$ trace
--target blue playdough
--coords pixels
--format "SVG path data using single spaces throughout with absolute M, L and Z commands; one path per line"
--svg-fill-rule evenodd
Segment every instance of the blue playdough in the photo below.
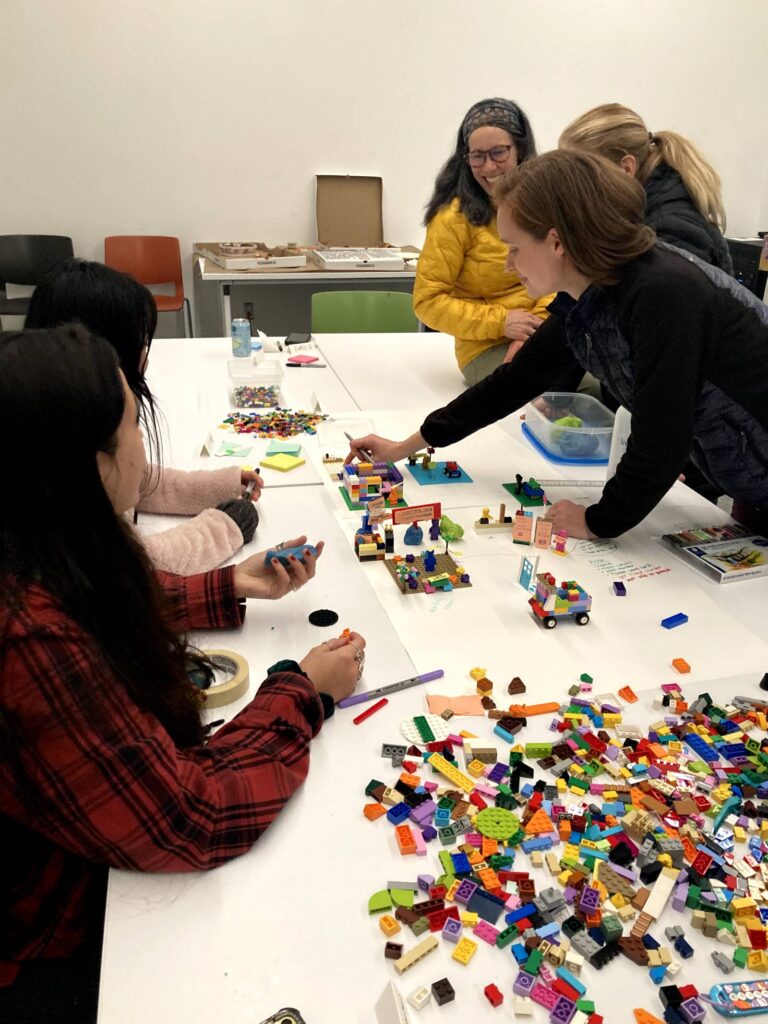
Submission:
M 584 434 L 566 433 L 556 442 L 563 454 L 572 457 L 584 457 L 592 454 L 596 452 L 599 446 L 599 440 L 597 436 L 592 434 Z
M 414 524 L 409 525 L 404 536 L 404 543 L 407 545 L 412 545 L 416 546 L 421 544 L 423 540 L 423 531 L 415 522 Z
M 308 551 L 313 555 L 317 554 L 314 546 L 310 544 L 305 544 L 300 546 L 282 549 L 283 550 L 269 549 L 265 555 L 265 565 L 269 566 L 273 559 L 277 558 L 284 567 L 289 567 L 289 557 L 292 555 L 303 563 L 304 559 L 304 552 Z

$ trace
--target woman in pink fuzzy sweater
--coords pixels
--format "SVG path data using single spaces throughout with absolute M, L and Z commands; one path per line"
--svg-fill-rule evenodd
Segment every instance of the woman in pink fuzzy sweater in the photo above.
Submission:
M 41 279 L 31 299 L 26 324 L 27 329 L 51 328 L 63 323 L 80 322 L 92 332 L 104 338 L 116 349 L 126 380 L 151 423 L 146 433 L 151 459 L 136 512 L 195 517 L 185 523 L 162 532 L 140 537 L 157 569 L 187 576 L 210 570 L 230 558 L 243 544 L 252 541 L 259 518 L 254 503 L 260 497 L 261 479 L 257 473 L 241 471 L 237 466 L 210 471 L 184 471 L 160 467 L 154 439 L 158 437 L 156 409 L 145 376 L 149 352 L 157 322 L 157 308 L 149 290 L 129 276 L 102 264 L 72 258 L 57 265 Z M 252 500 L 242 498 L 244 488 L 253 481 Z

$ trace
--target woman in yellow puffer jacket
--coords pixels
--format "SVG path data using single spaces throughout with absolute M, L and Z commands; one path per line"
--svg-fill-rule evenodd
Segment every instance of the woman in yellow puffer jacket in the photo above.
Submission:
M 504 362 L 509 362 L 546 316 L 546 308 L 554 295 L 532 300 L 516 274 L 506 269 L 507 247 L 499 240 L 492 191 L 498 177 L 536 154 L 534 138 L 527 117 L 513 101 L 493 97 L 474 104 L 467 113 L 458 132 L 455 152 L 440 171 L 424 217 L 428 232 L 419 261 L 414 288 L 414 310 L 421 321 L 434 330 L 455 335 L 455 355 L 468 386 L 478 382 Z

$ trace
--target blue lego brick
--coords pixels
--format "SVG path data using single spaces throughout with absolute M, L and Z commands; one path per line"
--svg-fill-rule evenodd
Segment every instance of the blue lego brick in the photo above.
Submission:
M 713 763 L 720 760 L 719 755 L 713 746 L 709 744 L 699 736 L 694 734 L 686 734 L 683 741 L 703 760 L 708 763 Z
M 498 736 L 506 742 L 513 744 L 517 742 L 516 737 L 498 724 L 493 728 L 493 733 Z
M 451 856 L 454 872 L 456 875 L 467 874 L 471 872 L 471 866 L 467 855 L 463 853 L 452 853 Z
M 558 934 L 560 930 L 559 926 L 555 921 L 539 928 L 535 929 L 537 935 L 538 935 L 543 939 L 547 939 Z
M 411 809 L 408 804 L 402 802 L 391 807 L 387 812 L 386 816 L 388 821 L 394 825 L 402 824 L 408 818 Z
M 546 836 L 537 836 L 522 842 L 521 847 L 524 852 L 529 853 L 538 850 L 547 850 L 551 849 L 553 844 L 551 839 Z
M 651 968 L 649 972 L 652 982 L 656 985 L 661 985 L 667 970 L 666 965 L 662 965 Z
M 674 947 L 677 953 L 684 959 L 688 959 L 694 955 L 694 948 L 686 941 L 684 937 L 678 937 L 674 942 Z
M 472 895 L 467 905 L 467 910 L 471 912 L 476 912 L 482 918 L 490 923 L 495 925 L 504 909 L 504 903 L 495 897 L 479 889 L 477 889 Z M 508 924 L 513 922 L 507 921 Z
M 518 964 L 522 966 L 527 961 L 530 954 L 523 944 L 519 943 L 516 943 L 510 947 L 513 956 L 516 960 Z
M 581 997 L 586 993 L 586 986 L 568 970 L 564 967 L 558 967 L 556 973 L 559 978 L 578 992 Z
M 642 936 L 642 941 L 645 948 L 654 950 L 660 948 L 660 943 L 656 940 L 650 934 L 646 933 L 646 934 Z
M 689 620 L 687 615 L 683 613 L 677 613 L 661 620 L 661 626 L 668 630 L 675 628 L 688 622 Z
M 505 915 L 505 922 L 508 924 L 512 924 L 527 917 L 538 912 L 537 906 L 533 903 L 529 903 L 515 909 Z

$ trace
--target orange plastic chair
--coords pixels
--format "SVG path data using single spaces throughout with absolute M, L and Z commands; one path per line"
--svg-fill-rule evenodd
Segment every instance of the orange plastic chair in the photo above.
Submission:
M 185 336 L 194 337 L 190 304 L 184 293 L 179 239 L 171 236 L 109 236 L 104 239 L 105 265 L 130 275 L 145 286 L 173 283 L 175 291 L 173 295 L 153 295 L 159 312 L 180 312 L 186 307 Z M 189 334 L 187 334 L 187 317 L 189 326 Z

